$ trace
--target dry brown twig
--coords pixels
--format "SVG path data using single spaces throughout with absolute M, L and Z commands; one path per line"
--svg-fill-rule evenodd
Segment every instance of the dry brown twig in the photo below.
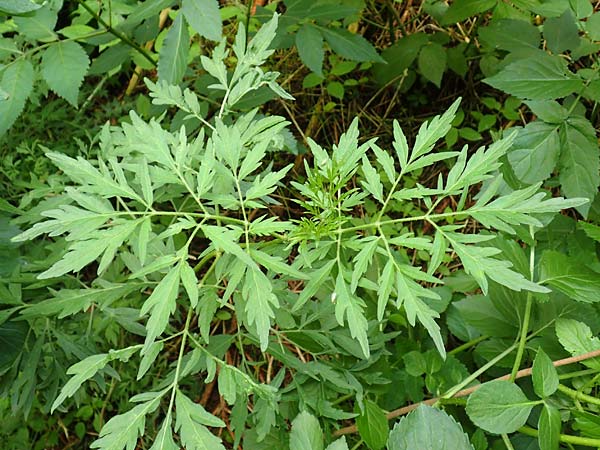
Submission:
M 390 420 L 409 413 L 419 407 L 421 404 L 432 405 L 439 401 L 444 397 L 436 397 L 424 401 L 409 405 L 403 407 L 392 411 L 386 414 L 386 418 Z M 553 362 L 554 367 L 569 365 L 589 359 L 600 356 L 600 349 L 587 353 L 559 360 Z M 357 425 L 352 425 L 332 432 L 332 436 L 336 437 L 357 432 Z M 481 384 L 458 391 L 452 398 L 466 397 L 481 387 Z M 531 375 L 532 371 L 531 367 L 517 371 L 516 378 L 522 378 Z M 511 374 L 507 374 L 490 381 L 503 380 L 508 380 Z

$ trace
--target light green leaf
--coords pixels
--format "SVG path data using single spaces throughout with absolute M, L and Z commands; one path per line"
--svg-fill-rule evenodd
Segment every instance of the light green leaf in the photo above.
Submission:
M 291 313 L 297 312 L 323 285 L 323 284 L 327 279 L 336 263 L 335 259 L 331 259 L 321 267 L 308 274 L 309 280 L 300 294 L 292 309 Z
M 541 101 L 531 100 L 525 102 L 536 116 L 545 122 L 552 124 L 560 124 L 566 120 L 569 114 L 568 110 L 555 101 L 551 100 Z
M 566 63 L 560 57 L 539 53 L 526 58 L 517 60 L 507 66 L 494 76 L 487 78 L 483 81 L 493 87 L 520 98 L 536 100 L 550 100 L 565 97 L 584 88 L 583 81 L 574 74 L 568 70 Z
M 600 242 L 600 226 L 592 224 L 593 223 L 578 222 L 578 226 L 582 229 L 583 229 L 587 236 L 594 240 L 598 242 Z
M 323 37 L 318 28 L 306 22 L 296 33 L 295 42 L 299 56 L 301 60 L 308 68 L 321 77 L 323 76 L 322 67 L 324 58 Z
M 265 351 L 268 346 L 268 339 L 270 328 L 270 320 L 275 317 L 272 306 L 278 307 L 279 303 L 277 298 L 273 292 L 273 288 L 270 280 L 257 268 L 250 268 L 246 273 L 242 289 L 242 295 L 246 302 L 245 309 L 248 319 L 248 324 L 254 327 L 259 338 L 261 351 Z
M 356 255 L 353 260 L 354 266 L 350 288 L 351 292 L 354 293 L 362 276 L 370 265 L 381 238 L 372 236 L 361 240 L 362 248 Z
M 484 384 L 470 396 L 467 402 L 466 411 L 470 419 L 479 427 L 491 433 L 499 434 L 504 433 L 512 433 L 525 424 L 533 406 L 540 402 L 531 402 L 515 383 L 503 380 L 497 380 Z
M 544 398 L 552 395 L 557 390 L 559 383 L 558 373 L 551 360 L 543 350 L 539 348 L 533 363 L 532 372 L 532 379 L 535 393 L 540 397 Z
M 52 412 L 63 403 L 65 399 L 72 396 L 81 386 L 84 382 L 91 378 L 100 370 L 104 368 L 109 361 L 109 355 L 105 353 L 102 354 L 92 355 L 73 365 L 67 370 L 67 374 L 73 375 L 63 387 L 60 393 L 53 403 L 51 409 Z
M 143 355 L 139 366 L 137 375 L 136 380 L 140 380 L 147 372 L 155 361 L 164 346 L 164 342 L 156 341 L 149 345 L 148 349 Z
M 567 50 L 573 50 L 578 47 L 580 43 L 578 26 L 570 9 L 566 9 L 564 13 L 560 17 L 548 18 L 544 21 L 543 28 L 543 35 L 546 40 L 548 48 L 555 53 L 561 53 Z
M 387 446 L 387 450 L 439 450 L 443 448 L 455 450 L 474 450 L 467 435 L 463 431 L 461 426 L 454 418 L 443 411 L 423 404 L 409 414 L 398 421 L 389 435 Z
M 290 450 L 323 450 L 323 434 L 318 421 L 315 417 L 306 411 L 301 411 L 292 422 L 292 426 L 290 434 Z
M 567 198 L 582 197 L 590 199 L 590 203 L 581 205 L 576 209 L 586 218 L 591 204 L 597 194 L 600 183 L 600 152 L 594 128 L 588 120 L 582 117 L 574 117 L 565 122 L 560 128 L 561 153 L 559 163 L 559 180 L 561 184 L 561 190 Z
M 299 280 L 306 280 L 310 278 L 307 275 L 290 266 L 283 261 L 282 258 L 274 256 L 260 250 L 254 249 L 251 253 L 251 257 L 259 264 L 264 267 L 275 272 L 277 274 L 284 274 Z
M 540 414 L 538 425 L 538 442 L 540 450 L 559 450 L 559 444 L 561 425 L 561 415 L 558 409 L 552 406 L 545 404 Z
M 447 54 L 445 48 L 439 44 L 431 41 L 429 44 L 424 46 L 421 50 L 418 57 L 418 65 L 420 73 L 427 79 L 440 88 L 443 73 L 445 72 L 447 60 Z
M 189 51 L 189 35 L 182 14 L 178 14 L 170 28 L 165 39 L 163 46 L 160 51 L 158 62 L 158 71 L 159 79 L 173 85 L 177 85 L 182 81 L 187 65 L 187 59 Z
M 600 274 L 590 269 L 582 262 L 556 251 L 545 251 L 540 262 L 541 269 L 540 278 L 540 283 L 549 285 L 571 298 L 577 301 L 587 303 L 593 303 L 600 302 Z
M 172 421 L 172 417 L 170 413 L 169 413 L 164 420 L 158 433 L 155 438 L 153 443 L 149 450 L 180 450 L 180 447 L 174 442 L 173 437 L 173 431 L 171 425 Z
M 349 450 L 349 449 L 345 436 L 343 436 L 335 441 L 328 445 L 325 450 Z
M 5 92 L 6 98 L 0 97 L 0 134 L 1 137 L 12 125 L 22 112 L 26 101 L 31 93 L 33 86 L 33 79 L 34 73 L 32 64 L 27 59 L 21 59 L 16 61 L 4 70 L 0 83 L 0 92 Z
M 474 15 L 487 11 L 496 5 L 496 0 L 455 0 L 447 10 L 442 19 L 442 24 L 447 25 L 458 22 L 460 22 Z
M 182 11 L 187 21 L 195 31 L 205 38 L 215 41 L 220 41 L 222 34 L 222 24 L 218 1 L 216 0 L 183 0 Z
M 363 313 L 364 303 L 361 299 L 352 295 L 351 294 L 340 270 L 337 277 L 335 290 L 332 296 L 332 300 L 335 304 L 335 316 L 337 321 L 340 325 L 344 325 L 344 317 L 346 317 L 351 336 L 359 342 L 365 358 L 368 358 L 370 354 L 367 332 L 368 328 L 368 323 Z
M 371 450 L 379 450 L 384 448 L 389 430 L 388 422 L 384 412 L 377 404 L 369 400 L 364 400 L 364 409 L 361 414 L 356 420 L 356 424 L 361 438 Z
M 448 109 L 445 113 L 440 116 L 436 116 L 429 121 L 422 124 L 417 135 L 411 156 L 409 161 L 412 162 L 421 156 L 431 152 L 437 141 L 446 135 L 450 129 L 458 108 L 460 104 L 461 98 L 458 98 Z M 395 132 L 395 140 L 398 140 L 399 135 Z M 403 143 L 399 145 L 405 145 Z
M 342 29 L 319 27 L 319 30 L 334 52 L 341 56 L 350 60 L 362 62 L 364 61 L 379 62 L 385 62 L 378 54 L 374 47 L 364 38 L 359 35 L 351 33 L 349 31 Z
M 364 180 L 361 181 L 361 183 L 367 191 L 373 195 L 373 197 L 381 203 L 384 204 L 383 186 L 379 174 L 373 167 L 370 163 L 367 157 L 363 154 L 362 161 L 362 169 L 364 176 Z
M 186 260 L 181 263 L 181 271 L 180 275 L 181 279 L 181 282 L 185 289 L 189 297 L 191 306 L 195 308 L 198 302 L 199 291 L 198 286 L 198 281 L 194 270 Z
M 146 325 L 147 333 L 144 345 L 143 354 L 150 350 L 150 346 L 159 335 L 164 331 L 168 324 L 170 316 L 176 309 L 176 301 L 179 291 L 181 264 L 179 264 L 174 267 L 172 267 L 155 288 L 150 296 L 144 303 L 140 311 L 140 316 L 151 313 Z
M 136 406 L 124 414 L 117 415 L 110 419 L 102 428 L 99 435 L 99 438 L 90 445 L 91 448 L 97 448 L 101 450 L 134 450 L 138 442 L 138 435 L 143 435 L 145 427 L 145 417 L 156 410 L 160 404 L 161 397 L 165 391 L 158 393 L 152 393 L 155 398 Z
M 186 421 L 193 421 L 205 426 L 216 427 L 225 427 L 226 425 L 222 420 L 206 411 L 202 405 L 194 402 L 181 391 L 182 390 L 177 389 L 176 394 L 176 407 L 178 419 L 177 429 L 181 426 L 179 415 L 181 414 L 186 417 Z
M 29 13 L 39 9 L 42 6 L 35 3 L 30 0 L 0 0 L 0 12 L 9 15 L 19 15 Z
M 588 325 L 572 319 L 558 318 L 555 323 L 556 334 L 560 343 L 572 356 L 576 356 L 598 350 L 600 350 L 600 339 L 594 336 Z M 600 357 L 583 360 L 582 364 L 595 369 L 600 369 Z
M 55 43 L 45 50 L 42 57 L 41 70 L 42 75 L 52 90 L 71 104 L 76 107 L 79 88 L 88 69 L 90 63 L 88 55 L 78 43 L 71 41 Z
M 213 244 L 217 249 L 222 250 L 235 256 L 245 263 L 249 267 L 254 268 L 256 265 L 248 253 L 243 250 L 237 243 L 238 236 L 240 235 L 232 230 L 226 230 L 218 226 L 206 225 L 202 225 L 201 229 L 205 235 Z
M 586 30 L 592 40 L 596 41 L 600 41 L 600 12 L 597 12 L 587 19 L 586 24 Z

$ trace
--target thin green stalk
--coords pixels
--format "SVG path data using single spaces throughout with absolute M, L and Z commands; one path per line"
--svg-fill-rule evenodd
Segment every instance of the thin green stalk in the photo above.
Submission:
M 502 434 L 501 437 L 503 442 L 508 450 L 514 450 L 514 448 L 507 434 Z
M 572 444 L 596 448 L 600 447 L 600 439 L 561 434 L 559 436 L 559 440 L 561 443 Z M 533 428 L 527 426 L 523 426 L 516 431 L 526 435 L 534 437 L 538 437 L 539 431 Z
M 472 347 L 485 340 L 489 338 L 489 336 L 485 335 L 483 335 L 464 343 L 448 352 L 449 355 L 452 355 L 457 354 Z
M 136 43 L 123 33 L 119 31 L 114 28 L 108 23 L 98 14 L 89 6 L 82 0 L 75 0 L 80 5 L 99 23 L 106 28 L 107 31 L 137 51 L 146 59 L 151 63 L 153 67 L 156 67 L 157 63 L 154 59 L 148 52 L 146 49 Z
M 513 383 L 515 381 L 520 365 L 522 361 L 525 348 L 531 315 L 533 296 L 530 290 L 527 294 L 526 305 L 520 332 L 519 341 L 517 352 L 509 380 Z M 530 280 L 534 281 L 535 255 L 535 245 L 532 245 L 530 247 L 529 269 L 530 273 Z M 533 239 L 534 237 L 534 231 L 532 226 L 530 226 L 530 234 Z
M 582 369 L 584 370 L 580 370 L 567 373 L 559 375 L 559 380 L 562 380 L 580 377 L 599 373 L 597 369 Z

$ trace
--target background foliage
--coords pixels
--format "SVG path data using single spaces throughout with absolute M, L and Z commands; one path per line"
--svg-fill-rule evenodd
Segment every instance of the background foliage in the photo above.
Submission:
M 442 448 L 471 449 L 575 449 L 600 446 L 598 383 L 600 275 L 599 185 L 600 5 L 588 0 L 385 1 L 338 0 L 237 3 L 211 0 L 0 1 L 0 139 L 2 162 L 0 214 L 0 437 L 6 448 L 197 449 L 209 448 L 372 449 Z

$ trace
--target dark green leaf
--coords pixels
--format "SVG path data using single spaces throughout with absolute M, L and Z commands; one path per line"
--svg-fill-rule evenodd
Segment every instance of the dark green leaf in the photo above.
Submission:
M 546 19 L 544 23 L 543 30 L 544 37 L 546 40 L 548 48 L 555 53 L 561 53 L 567 50 L 572 50 L 579 46 L 580 41 L 579 36 L 579 31 L 573 15 L 571 11 L 568 9 L 559 17 Z
M 502 20 L 494 20 L 490 25 L 479 28 L 479 37 L 481 42 L 487 47 L 509 51 L 518 51 L 527 48 L 535 49 L 539 48 L 540 40 L 540 32 L 535 26 L 526 21 L 513 19 L 504 19 Z
M 596 41 L 600 41 L 600 12 L 597 12 L 587 19 L 586 23 L 586 30 L 592 40 Z
M 559 57 L 540 53 L 511 63 L 497 74 L 484 80 L 487 84 L 523 99 L 542 100 L 547 100 L 565 97 L 583 88 L 583 81 L 574 74 L 568 70 L 565 62 Z
M 470 419 L 478 426 L 486 431 L 497 434 L 506 433 L 512 433 L 525 424 L 533 406 L 538 402 L 533 402 L 528 399 L 517 385 L 511 382 L 502 380 L 496 380 L 483 385 L 469 397 L 467 404 L 466 411 Z
M 375 403 L 369 400 L 364 400 L 364 409 L 361 415 L 355 420 L 361 437 L 363 440 L 371 450 L 379 450 L 384 448 L 389 430 L 387 419 L 383 410 Z
M 8 320 L 0 325 L 0 348 L 2 348 L 2 352 L 0 352 L 0 373 L 2 373 L 11 366 L 11 365 L 22 352 L 29 329 L 27 322 L 23 321 L 16 321 Z
M 51 8 L 50 4 L 46 3 L 43 7 L 34 11 L 32 15 L 28 15 L 23 17 L 16 17 L 13 19 L 18 28 L 18 31 L 29 40 L 35 41 L 36 40 L 47 42 L 53 41 L 57 39 L 57 35 L 53 31 L 57 22 L 57 11 Z
M 496 0 L 454 0 L 443 17 L 442 22 L 443 25 L 448 25 L 453 23 L 460 22 L 474 15 L 487 11 L 496 5 Z
M 384 62 L 375 49 L 366 39 L 359 35 L 351 33 L 347 30 L 330 28 L 319 27 L 320 32 L 333 50 L 339 55 L 350 60 L 362 62 L 363 61 Z
M 469 441 L 468 437 L 463 431 L 459 423 L 445 412 L 427 405 L 421 405 L 407 416 L 401 419 L 396 424 L 390 433 L 387 445 L 387 450 L 438 450 L 442 449 L 463 450 L 473 450 L 473 447 Z
M 302 26 L 298 31 L 295 38 L 296 47 L 301 60 L 308 68 L 321 77 L 323 76 L 322 67 L 324 58 L 323 37 L 318 28 L 308 23 Z
M 600 152 L 594 129 L 590 122 L 582 117 L 572 117 L 560 127 L 561 151 L 559 166 L 559 179 L 562 191 L 566 197 L 582 197 L 590 199 L 590 203 L 579 206 L 577 210 L 586 218 L 589 211 L 591 203 L 597 194 L 600 183 Z
M 35 3 L 30 0 L 0 0 L 0 12 L 9 15 L 17 15 L 29 13 L 41 8 L 41 6 Z
M 442 77 L 446 67 L 447 58 L 446 51 L 440 44 L 431 41 L 429 44 L 424 46 L 419 53 L 418 62 L 419 71 L 420 71 L 422 75 L 438 87 L 440 87 Z

